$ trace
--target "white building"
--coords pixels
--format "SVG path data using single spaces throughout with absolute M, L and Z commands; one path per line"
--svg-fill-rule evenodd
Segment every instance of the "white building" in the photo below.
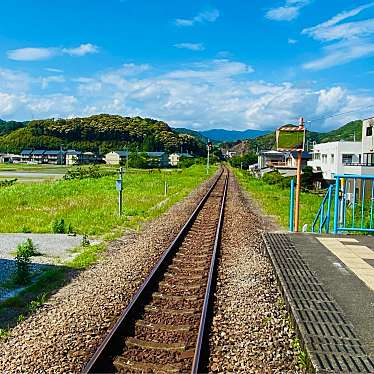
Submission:
M 363 121 L 362 134 L 362 142 L 347 142 L 343 141 L 315 144 L 313 148 L 313 156 L 312 161 L 308 161 L 308 165 L 313 167 L 314 171 L 321 171 L 324 179 L 334 181 L 334 176 L 340 174 L 370 175 L 374 175 L 374 117 Z
M 181 157 L 189 158 L 193 158 L 194 157 L 190 154 L 186 153 L 173 153 L 169 155 L 169 164 L 172 166 L 177 166 L 179 163 Z

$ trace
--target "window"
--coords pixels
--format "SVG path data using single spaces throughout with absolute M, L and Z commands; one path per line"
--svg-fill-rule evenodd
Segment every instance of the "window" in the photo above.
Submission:
M 373 128 L 371 125 L 367 127 L 366 130 L 366 136 L 372 136 L 373 134 Z
M 343 154 L 342 157 L 342 163 L 345 164 L 352 164 L 353 159 L 353 155 L 351 154 Z
M 322 163 L 327 163 L 327 154 L 322 154 Z
M 331 164 L 334 164 L 334 154 L 331 154 Z
M 313 155 L 315 160 L 320 160 L 320 153 L 314 153 Z

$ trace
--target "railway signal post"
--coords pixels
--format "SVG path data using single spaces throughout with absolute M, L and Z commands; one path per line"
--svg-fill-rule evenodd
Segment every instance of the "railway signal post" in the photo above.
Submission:
M 209 172 L 209 168 L 210 156 L 210 152 L 212 147 L 212 143 L 209 139 L 208 141 L 207 146 L 207 161 L 206 172 L 208 176 Z

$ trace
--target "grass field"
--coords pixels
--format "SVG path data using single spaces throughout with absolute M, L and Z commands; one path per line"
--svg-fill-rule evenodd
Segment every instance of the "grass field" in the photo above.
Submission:
M 72 260 L 43 272 L 38 279 L 27 286 L 19 294 L 0 303 L 0 339 L 7 336 L 9 328 L 26 318 L 47 300 L 59 288 L 68 282 L 72 274 L 84 269 L 96 262 L 105 250 L 109 240 L 118 237 L 128 228 L 138 228 L 144 221 L 158 216 L 172 205 L 186 196 L 207 178 L 205 166 L 195 165 L 189 168 L 181 170 L 174 169 L 146 171 L 129 169 L 124 178 L 124 215 L 119 218 L 117 210 L 117 192 L 115 188 L 116 175 L 103 177 L 98 179 L 83 179 L 36 182 L 32 183 L 18 183 L 10 187 L 0 189 L 0 204 L 2 211 L 0 222 L 0 232 L 29 232 L 46 233 L 52 231 L 52 224 L 55 219 L 64 219 L 67 224 L 71 224 L 76 232 L 98 237 L 103 240 L 101 244 L 93 245 L 76 249 L 77 256 Z M 165 180 L 169 185 L 167 197 L 164 193 Z M 25 166 L 40 172 L 41 166 Z M 210 169 L 210 176 L 216 171 L 217 167 L 213 165 Z
M 115 188 L 115 182 L 116 176 L 109 176 L 97 179 L 66 180 L 28 184 L 17 184 L 11 187 L 0 189 L 0 204 L 2 211 L 2 217 L 0 221 L 0 232 L 27 232 L 44 233 L 51 232 L 52 222 L 56 219 L 64 219 L 66 224 L 70 224 L 77 233 L 99 236 L 123 227 L 134 227 L 144 220 L 154 217 L 164 211 L 173 204 L 184 197 L 206 178 L 205 169 L 203 165 L 195 165 L 188 169 L 145 172 L 143 171 L 135 172 L 131 171 L 124 176 L 124 215 L 120 218 L 117 213 L 117 198 L 118 194 Z M 167 180 L 169 187 L 169 194 L 164 197 L 164 184 Z M 212 166 L 211 173 L 216 169 Z
M 258 179 L 249 176 L 248 172 L 237 169 L 234 169 L 234 171 L 244 189 L 248 191 L 255 201 L 256 201 L 266 214 L 271 215 L 276 217 L 279 224 L 283 229 L 288 229 L 289 225 L 289 213 L 290 193 L 290 189 L 282 189 L 276 185 L 270 185 Z M 317 213 L 322 200 L 320 196 L 308 193 L 301 193 L 300 200 L 300 229 L 304 224 L 308 224 L 308 230 L 311 230 L 311 225 Z

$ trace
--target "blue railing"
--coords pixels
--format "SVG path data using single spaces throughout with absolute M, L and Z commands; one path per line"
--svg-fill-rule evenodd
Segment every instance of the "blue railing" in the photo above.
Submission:
M 346 232 L 374 232 L 374 175 L 337 175 L 335 185 L 334 210 L 333 233 Z
M 318 233 L 322 233 L 325 229 L 325 233 L 329 233 L 330 228 L 330 224 L 332 196 L 334 187 L 333 185 L 330 185 L 323 199 L 317 214 L 312 224 L 311 232 L 316 232 L 316 227 L 318 222 Z

